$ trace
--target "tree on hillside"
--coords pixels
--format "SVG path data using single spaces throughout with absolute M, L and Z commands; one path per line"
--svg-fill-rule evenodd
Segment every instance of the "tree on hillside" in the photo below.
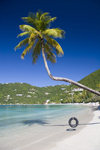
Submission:
M 41 50 L 42 51 L 42 55 L 44 60 L 45 67 L 47 71 L 50 78 L 57 81 L 63 81 L 68 82 L 72 84 L 76 85 L 79 87 L 89 91 L 95 94 L 100 95 L 100 92 L 94 90 L 89 88 L 88 87 L 67 78 L 57 77 L 53 76 L 50 71 L 47 62 L 47 60 L 52 61 L 50 62 L 55 63 L 56 61 L 56 57 L 55 53 L 58 55 L 63 55 L 64 53 L 61 47 L 57 41 L 56 42 L 55 38 L 62 38 L 64 35 L 64 31 L 58 28 L 50 28 L 50 23 L 57 19 L 55 18 L 57 17 L 51 18 L 51 17 L 48 12 L 42 13 L 39 11 L 35 14 L 31 13 L 28 17 L 23 17 L 22 19 L 27 23 L 23 25 L 20 25 L 19 27 L 22 32 L 17 36 L 20 37 L 25 36 L 26 38 L 19 43 L 15 48 L 15 50 L 24 46 L 26 47 L 23 52 L 21 56 L 21 58 L 25 58 L 24 57 L 27 53 L 28 52 L 32 52 L 33 63 L 36 63 L 37 60 L 39 55 L 41 54 Z

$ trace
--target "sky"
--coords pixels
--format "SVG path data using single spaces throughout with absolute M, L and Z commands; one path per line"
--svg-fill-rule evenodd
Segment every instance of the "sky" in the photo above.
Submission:
M 14 51 L 14 47 L 20 42 L 21 38 L 16 38 L 20 31 L 18 26 L 25 23 L 21 19 L 21 17 L 26 17 L 29 12 L 34 12 L 41 10 L 44 12 L 49 12 L 52 17 L 57 17 L 57 21 L 53 22 L 51 27 L 58 27 L 66 31 L 65 37 L 62 39 L 57 39 L 57 40 L 63 49 L 64 53 L 64 57 L 57 57 L 57 63 L 55 64 L 48 63 L 51 73 L 55 76 L 66 77 L 76 81 L 80 80 L 89 74 L 99 69 L 100 69 L 100 1 L 98 0 L 41 0 L 0 0 L 0 83 L 5 83 L 24 82 L 33 85 L 41 87 L 45 86 L 63 84 L 68 84 L 64 82 L 53 81 L 49 78 L 44 66 L 43 59 L 41 55 L 39 59 L 36 64 L 32 64 L 32 59 L 30 54 L 26 56 L 23 61 L 21 58 L 22 49 Z

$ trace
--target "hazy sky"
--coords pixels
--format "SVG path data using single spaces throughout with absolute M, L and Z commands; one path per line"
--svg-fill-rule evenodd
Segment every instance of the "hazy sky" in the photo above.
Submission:
M 0 0 L 0 83 L 11 82 L 24 82 L 29 83 L 36 86 L 45 86 L 61 84 L 67 84 L 63 82 L 52 81 L 49 77 L 45 69 L 42 57 L 41 56 L 34 66 L 32 63 L 31 55 L 27 55 L 23 61 L 20 57 L 23 49 L 21 49 L 15 52 L 14 48 L 21 39 L 16 37 L 20 31 L 18 26 L 23 23 L 20 17 L 26 17 L 29 12 L 35 12 L 40 9 L 44 12 L 50 12 L 52 17 L 57 17 L 57 19 L 53 24 L 52 22 L 52 27 L 58 27 L 64 29 L 66 33 L 64 39 L 58 40 L 62 47 L 64 51 L 64 57 L 57 57 L 57 63 L 55 64 L 48 63 L 52 74 L 56 76 L 61 76 L 70 78 L 76 81 L 81 79 L 92 72 L 100 68 L 100 0 Z

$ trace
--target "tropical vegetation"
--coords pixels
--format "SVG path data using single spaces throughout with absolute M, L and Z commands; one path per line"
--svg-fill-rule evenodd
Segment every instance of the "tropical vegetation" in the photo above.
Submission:
M 71 85 L 60 85 L 44 87 L 38 87 L 34 86 L 24 83 L 8 83 L 3 84 L 0 84 L 0 104 L 45 104 L 48 100 L 48 103 L 77 103 L 75 102 L 81 103 L 96 102 L 100 102 L 100 96 L 97 96 L 91 93 L 86 91 L 87 90 L 76 91 L 78 90 L 74 91 L 76 90 L 74 89 L 79 89 L 75 86 Z M 97 90 L 98 91 L 100 91 L 100 87 L 98 87 L 98 85 L 100 82 L 100 70 L 97 70 L 81 80 L 78 82 L 88 85 L 91 89 L 91 87 Z
M 33 63 L 37 63 L 36 62 L 38 58 L 42 51 L 42 55 L 44 60 L 45 67 L 47 71 L 50 78 L 57 81 L 63 81 L 68 82 L 84 89 L 91 92 L 96 94 L 100 96 L 100 92 L 94 90 L 86 86 L 74 81 L 67 78 L 58 77 L 54 77 L 51 73 L 48 66 L 47 61 L 48 60 L 55 64 L 56 60 L 56 56 L 55 54 L 59 55 L 63 55 L 64 52 L 59 44 L 55 39 L 56 38 L 62 38 L 64 35 L 64 31 L 59 28 L 50 28 L 51 22 L 52 22 L 57 18 L 55 17 L 51 18 L 51 17 L 48 12 L 43 13 L 39 11 L 35 14 L 31 13 L 28 17 L 24 17 L 22 18 L 26 24 L 22 25 L 19 26 L 19 27 L 22 32 L 22 33 L 19 34 L 18 37 L 20 36 L 21 37 L 25 36 L 25 39 L 20 42 L 15 48 L 15 50 L 24 46 L 26 47 L 22 53 L 21 58 L 25 58 L 24 57 L 27 53 L 28 52 L 32 52 L 32 55 Z

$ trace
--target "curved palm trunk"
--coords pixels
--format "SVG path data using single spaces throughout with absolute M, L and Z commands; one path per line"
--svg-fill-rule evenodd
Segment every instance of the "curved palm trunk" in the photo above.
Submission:
M 42 54 L 44 61 L 45 67 L 50 78 L 57 81 L 63 81 L 68 82 L 77 86 L 84 89 L 85 90 L 86 90 L 99 96 L 100 96 L 100 92 L 99 92 L 87 87 L 88 86 L 85 86 L 79 83 L 69 79 L 68 78 L 56 77 L 51 74 L 49 69 L 48 66 L 45 55 L 44 50 L 44 46 L 42 46 Z

